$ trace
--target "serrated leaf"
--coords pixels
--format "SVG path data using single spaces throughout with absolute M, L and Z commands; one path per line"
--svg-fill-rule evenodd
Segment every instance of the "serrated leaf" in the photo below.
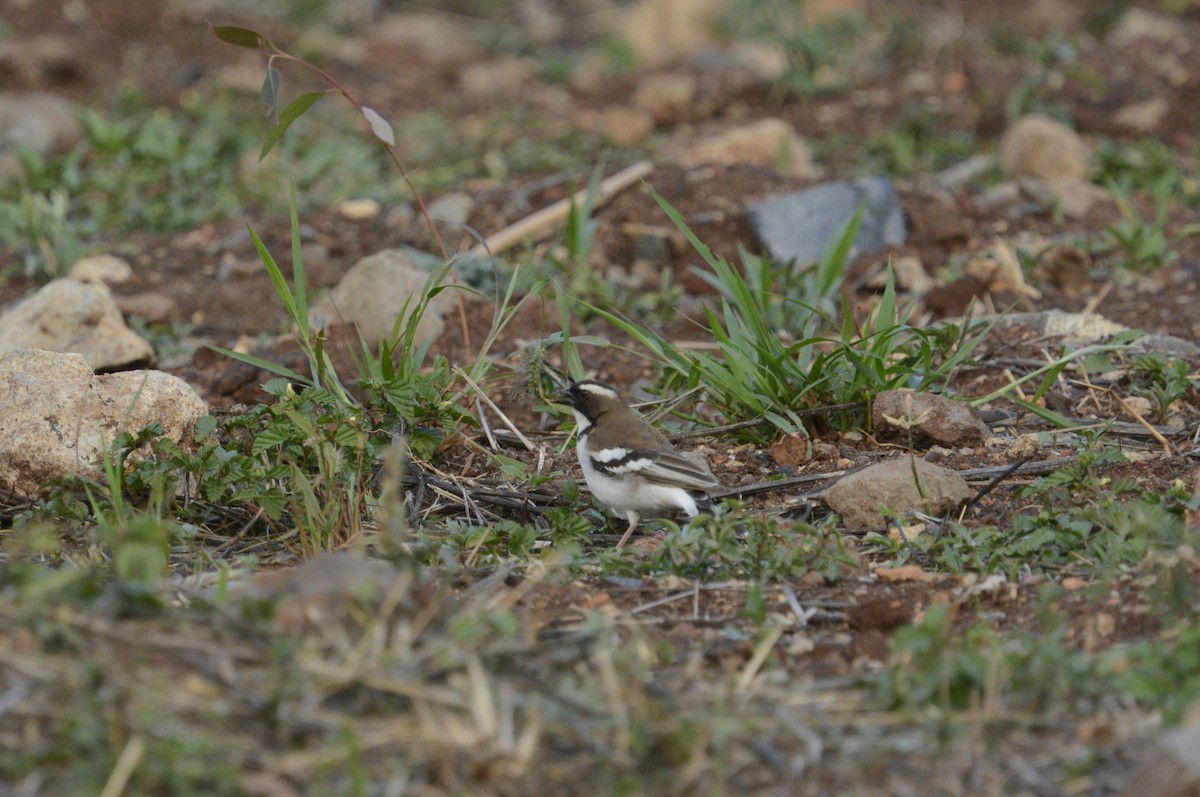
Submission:
M 273 47 L 270 41 L 259 33 L 251 29 L 239 26 L 214 26 L 211 31 L 221 40 L 234 45 L 251 48 Z
M 372 108 L 365 106 L 361 106 L 361 112 L 367 120 L 371 127 L 373 134 L 379 139 L 390 146 L 395 146 L 395 136 L 391 125 Z
M 280 75 L 277 69 L 272 66 L 268 66 L 262 87 L 262 99 L 268 116 L 274 118 L 278 109 L 278 102 L 280 82 Z
M 269 128 L 265 137 L 259 160 L 264 158 L 280 139 L 286 130 L 318 100 L 325 96 L 326 92 L 308 92 L 301 95 L 287 105 L 279 115 L 278 121 Z

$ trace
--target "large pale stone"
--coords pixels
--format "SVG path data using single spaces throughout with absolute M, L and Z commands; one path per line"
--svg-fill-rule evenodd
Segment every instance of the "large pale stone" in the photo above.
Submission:
M 886 523 L 881 507 L 899 514 L 916 511 L 939 516 L 969 500 L 975 493 L 961 476 L 953 471 L 921 460 L 904 456 L 871 466 L 846 476 L 825 493 L 825 501 L 848 528 L 869 529 L 883 529 Z
M 83 355 L 94 370 L 113 370 L 153 361 L 154 354 L 151 345 L 127 327 L 112 295 L 106 287 L 65 278 L 52 281 L 35 293 L 0 315 L 0 353 L 21 348 L 34 348 L 57 352 L 71 352 Z
M 167 438 L 184 447 L 192 445 L 195 422 L 208 411 L 205 404 L 185 381 L 163 372 L 148 370 L 96 375 L 83 356 L 32 349 L 20 349 L 0 355 L 0 487 L 30 497 L 41 494 L 47 481 L 71 475 L 101 477 L 105 450 L 122 431 L 134 433 L 154 422 L 161 424 Z
M 417 265 L 403 250 L 391 249 L 381 251 L 360 260 L 349 269 L 337 286 L 310 310 L 312 320 L 323 319 L 325 324 L 356 323 L 367 340 L 373 342 L 388 336 L 407 304 L 409 312 L 418 302 L 430 273 Z M 439 336 L 444 328 L 443 317 L 453 300 L 451 291 L 443 291 L 432 299 L 418 324 L 416 338 L 418 343 Z

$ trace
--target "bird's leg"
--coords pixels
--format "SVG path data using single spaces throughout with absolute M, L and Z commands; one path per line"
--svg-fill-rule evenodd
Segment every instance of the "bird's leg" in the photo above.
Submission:
M 638 514 L 632 511 L 628 511 L 627 516 L 630 522 L 629 526 L 617 544 L 615 550 L 621 550 L 631 536 L 638 524 L 640 519 Z

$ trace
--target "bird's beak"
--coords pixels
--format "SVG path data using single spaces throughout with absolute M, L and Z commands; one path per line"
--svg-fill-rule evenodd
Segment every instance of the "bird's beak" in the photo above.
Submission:
M 574 398 L 568 386 L 557 390 L 551 395 L 552 402 L 558 404 L 574 407 L 575 403 Z

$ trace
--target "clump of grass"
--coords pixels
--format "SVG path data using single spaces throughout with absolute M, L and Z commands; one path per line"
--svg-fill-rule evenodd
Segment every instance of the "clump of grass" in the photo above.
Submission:
M 861 425 L 867 404 L 878 391 L 903 386 L 926 389 L 938 384 L 964 362 L 986 334 L 966 323 L 929 330 L 915 329 L 906 323 L 907 313 L 899 307 L 890 274 L 879 304 L 860 328 L 844 305 L 840 324 L 828 312 L 849 259 L 857 229 L 857 217 L 849 223 L 817 266 L 798 280 L 805 292 L 803 297 L 777 293 L 768 260 L 746 257 L 745 275 L 710 250 L 690 230 L 677 211 L 655 193 L 656 200 L 713 271 L 707 279 L 721 291 L 720 307 L 707 309 L 702 329 L 718 343 L 718 353 L 682 349 L 658 334 L 605 309 L 589 306 L 642 345 L 665 372 L 665 388 L 683 391 L 702 388 L 713 409 L 728 423 L 760 419 L 774 432 L 792 433 L 805 429 L 802 412 L 817 406 L 856 404 L 860 409 L 831 416 L 839 426 Z M 836 338 L 820 332 L 822 325 L 841 330 Z M 761 431 L 753 428 L 741 434 L 762 441 Z

